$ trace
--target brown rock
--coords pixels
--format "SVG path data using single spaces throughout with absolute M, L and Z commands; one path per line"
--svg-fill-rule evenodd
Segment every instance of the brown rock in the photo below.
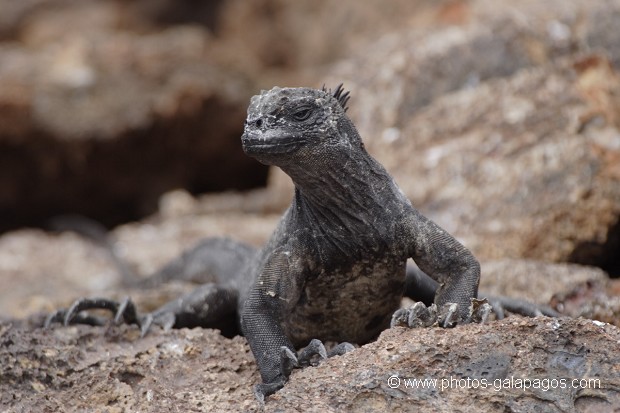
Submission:
M 166 333 L 154 331 L 142 340 L 135 328 L 112 329 L 106 333 L 103 328 L 75 327 L 46 330 L 0 324 L 0 379 L 0 406 L 3 411 L 155 411 L 161 412 L 178 411 L 242 411 L 256 408 L 251 386 L 259 377 L 246 342 L 242 338 L 226 339 L 213 330 L 179 330 Z
M 587 283 L 604 283 L 608 281 L 608 275 L 599 268 L 565 263 L 553 263 L 521 259 L 503 259 L 492 261 L 482 261 L 481 266 L 481 277 L 480 290 L 493 295 L 504 295 L 510 297 L 518 297 L 542 304 L 549 304 L 553 296 L 571 291 L 579 285 Z
M 619 359 L 616 351 L 620 330 L 608 324 L 585 320 L 514 317 L 485 325 L 468 325 L 450 329 L 433 328 L 412 330 L 403 328 L 388 329 L 377 341 L 313 367 L 294 372 L 286 386 L 267 401 L 265 411 L 418 411 L 422 409 L 444 412 L 456 410 L 499 411 L 507 407 L 514 411 L 544 411 L 552 408 L 567 411 L 607 411 L 620 403 L 616 389 L 620 384 Z M 258 409 L 251 386 L 259 381 L 259 376 L 245 340 L 239 338 L 225 339 L 214 331 L 200 329 L 171 331 L 163 334 L 157 330 L 140 340 L 136 327 L 111 328 L 73 327 L 44 330 L 3 323 L 0 327 L 0 405 L 4 411 L 76 411 L 81 409 L 115 411 L 254 411 Z M 411 380 L 428 380 L 414 387 Z
M 158 198 L 164 192 L 181 186 L 197 192 L 230 188 L 250 188 L 265 183 L 266 168 L 243 154 L 239 142 L 252 82 L 246 77 L 223 66 L 214 51 L 214 39 L 207 29 L 196 26 L 173 26 L 156 31 L 137 32 L 117 25 L 122 10 L 116 2 L 92 1 L 56 1 L 56 7 L 21 11 L 24 16 L 14 41 L 0 43 L 0 210 L 0 231 L 26 224 L 41 225 L 56 214 L 71 212 L 91 216 L 107 224 L 114 224 L 155 212 Z
M 554 294 L 550 303 L 555 308 L 572 317 L 583 317 L 597 320 L 613 324 L 620 327 L 620 280 L 616 279 L 610 280 L 590 280 L 584 281 L 561 293 Z
M 119 283 L 119 276 L 105 252 L 102 248 L 93 244 L 74 234 L 66 233 L 54 236 L 38 230 L 24 230 L 16 232 L 8 233 L 0 237 L 0 283 L 3 287 L 0 291 L 0 318 L 24 318 L 36 312 L 47 312 L 54 311 L 60 303 L 64 304 L 69 303 L 79 297 L 92 292 L 106 290 Z
M 488 80 L 509 77 L 522 69 L 555 63 L 558 58 L 586 52 L 599 51 L 606 53 L 614 64 L 620 63 L 620 48 L 617 41 L 618 28 L 615 23 L 620 16 L 620 4 L 617 0 L 605 1 L 578 0 L 567 3 L 561 0 L 554 0 L 543 3 L 534 1 L 502 2 L 479 0 L 466 3 L 463 7 L 470 14 L 463 24 L 448 26 L 435 25 L 421 28 L 395 26 L 381 37 L 332 67 L 327 80 L 327 85 L 343 82 L 350 89 L 356 102 L 351 101 L 351 115 L 373 149 L 381 145 L 381 141 L 395 139 L 400 135 L 389 128 L 402 129 L 419 110 L 443 95 L 456 90 L 475 88 Z
M 383 333 L 377 342 L 362 347 L 342 357 L 335 358 L 314 369 L 310 368 L 294 373 L 286 387 L 267 403 L 267 411 L 282 411 L 293 408 L 308 412 L 337 411 L 413 411 L 428 410 L 444 412 L 461 411 L 503 411 L 507 408 L 513 411 L 595 411 L 609 411 L 620 402 L 615 388 L 620 384 L 620 375 L 614 361 L 620 330 L 607 324 L 584 320 L 538 318 L 534 319 L 513 318 L 484 325 L 469 325 L 450 330 L 436 328 L 416 330 L 393 328 Z M 579 388 L 580 381 L 572 383 L 573 379 L 587 379 L 580 384 L 589 388 Z M 429 380 L 414 386 L 409 380 L 416 380 Z
M 608 171 L 613 168 L 610 162 L 620 150 L 620 134 L 612 125 L 592 126 L 587 132 L 579 133 L 578 116 L 590 109 L 575 86 L 576 76 L 569 63 L 558 66 L 524 70 L 507 80 L 492 81 L 475 89 L 458 92 L 437 101 L 414 116 L 400 134 L 404 138 L 382 145 L 384 154 L 392 153 L 385 163 L 417 205 L 449 231 L 460 237 L 480 258 L 525 257 L 553 261 L 571 261 L 600 266 L 612 272 L 617 271 L 618 221 L 620 214 L 620 180 Z M 409 161 L 409 154 L 415 154 L 416 162 Z

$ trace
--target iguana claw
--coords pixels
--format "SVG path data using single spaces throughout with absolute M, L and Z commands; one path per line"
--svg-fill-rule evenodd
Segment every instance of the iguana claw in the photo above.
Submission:
M 113 324 L 119 324 L 122 322 L 129 324 L 136 324 L 141 327 L 143 323 L 138 315 L 134 304 L 128 296 L 120 302 L 103 298 L 84 298 L 76 300 L 68 309 L 59 310 L 47 317 L 43 326 L 47 328 L 54 322 L 60 322 L 66 326 L 72 324 L 102 325 L 104 322 L 101 318 L 82 313 L 83 311 L 97 309 L 101 309 L 108 310 L 114 313 Z
M 460 323 L 467 323 L 471 322 L 480 323 L 485 323 L 492 312 L 493 308 L 486 299 L 472 299 L 468 315 L 466 319 L 462 320 L 458 320 L 459 314 L 457 303 L 445 303 L 439 308 L 434 304 L 427 307 L 423 302 L 416 302 L 413 306 L 397 310 L 392 316 L 391 327 L 398 326 L 403 326 L 411 328 L 418 328 L 429 327 L 437 322 L 439 326 L 446 328 L 453 327 Z

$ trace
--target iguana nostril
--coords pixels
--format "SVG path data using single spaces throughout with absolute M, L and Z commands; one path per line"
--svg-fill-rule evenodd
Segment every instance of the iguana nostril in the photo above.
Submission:
M 261 120 L 260 118 L 255 121 L 255 125 L 258 129 L 259 128 L 261 127 L 263 123 L 262 118 Z

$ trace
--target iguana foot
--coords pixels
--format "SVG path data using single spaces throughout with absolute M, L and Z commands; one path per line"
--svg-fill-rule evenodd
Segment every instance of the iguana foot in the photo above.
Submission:
M 209 327 L 214 326 L 216 322 L 235 312 L 238 294 L 234 289 L 209 283 L 200 286 L 189 293 L 162 306 L 151 313 L 139 316 L 135 306 L 131 299 L 127 298 L 120 302 L 103 298 L 87 299 L 83 298 L 76 301 L 67 310 L 60 310 L 47 317 L 44 327 L 48 327 L 55 322 L 60 322 L 66 325 L 77 324 L 104 325 L 106 321 L 83 312 L 87 310 L 102 309 L 111 311 L 114 315 L 113 323 L 137 324 L 140 328 L 142 336 L 146 335 L 153 325 L 161 326 L 165 331 L 175 327 L 194 327 L 198 326 Z
M 483 298 L 484 299 L 472 299 L 471 312 L 470 321 L 474 323 L 485 324 L 490 316 L 494 310 L 493 306 L 489 303 L 487 299 Z
M 270 382 L 257 384 L 254 388 L 254 393 L 257 400 L 261 406 L 264 406 L 265 398 L 270 395 L 273 394 L 284 386 L 293 369 L 301 366 L 300 358 L 310 359 L 316 354 L 327 357 L 323 344 L 318 340 L 312 340 L 310 344 L 297 356 L 292 350 L 283 345 L 280 350 L 280 373 L 275 380 Z
M 113 323 L 118 324 L 122 321 L 128 324 L 136 324 L 141 327 L 142 321 L 138 316 L 135 306 L 129 297 L 119 302 L 103 298 L 82 298 L 77 300 L 67 309 L 61 309 L 49 315 L 45 320 L 44 327 L 47 328 L 54 322 L 60 322 L 65 325 L 74 324 L 103 325 L 105 322 L 100 318 L 82 312 L 94 309 L 103 309 L 111 311 L 114 315 Z
M 346 342 L 342 342 L 335 346 L 328 352 L 327 357 L 330 358 L 336 356 L 344 355 L 345 354 L 355 349 L 355 347 L 353 344 Z
M 316 365 L 321 361 L 331 357 L 343 355 L 350 351 L 354 350 L 355 346 L 351 343 L 345 342 L 340 343 L 331 348 L 329 352 L 327 352 L 323 343 L 317 339 L 313 339 L 310 344 L 300 351 L 298 356 L 299 366 L 304 367 L 310 365 Z M 316 356 L 319 356 L 317 361 Z
M 280 380 L 275 382 L 267 383 L 263 383 L 257 384 L 254 388 L 254 394 L 256 398 L 260 405 L 264 407 L 265 399 L 268 396 L 275 393 L 275 392 L 284 387 L 285 380 Z
M 446 328 L 450 328 L 454 327 L 458 324 L 459 320 L 459 308 L 458 304 L 454 303 L 446 303 L 439 307 L 437 314 L 437 321 L 439 326 Z M 468 321 L 467 319 L 463 321 L 464 323 Z
M 430 327 L 436 323 L 440 326 L 446 328 L 454 327 L 458 324 L 463 324 L 471 322 L 480 323 L 485 323 L 492 311 L 492 306 L 488 303 L 486 299 L 480 300 L 476 299 L 472 299 L 467 317 L 464 320 L 459 318 L 459 311 L 458 304 L 454 303 L 446 303 L 438 308 L 435 304 L 427 307 L 423 302 L 416 302 L 413 306 L 397 310 L 392 316 L 391 327 L 398 326 L 404 326 L 412 328 L 417 328 Z
M 316 362 L 317 356 L 319 360 L 327 359 L 328 355 L 324 345 L 321 341 L 317 339 L 313 339 L 304 349 L 299 352 L 298 356 L 299 366 L 302 367 L 319 364 Z
M 343 342 L 337 345 L 327 352 L 323 343 L 317 339 L 313 339 L 309 344 L 296 355 L 292 350 L 285 346 L 281 346 L 280 357 L 280 374 L 276 380 L 272 382 L 259 384 L 255 386 L 254 391 L 255 396 L 261 405 L 264 405 L 265 398 L 282 388 L 288 379 L 293 369 L 317 364 L 321 361 L 331 357 L 344 354 L 356 348 L 351 343 Z
M 122 323 L 129 324 L 135 324 L 141 329 L 141 337 L 145 336 L 153 324 L 158 325 L 166 329 L 170 329 L 175 323 L 176 316 L 172 313 L 159 311 L 141 316 L 138 315 L 135 305 L 129 297 L 128 297 L 119 302 L 114 300 L 102 298 L 82 298 L 75 301 L 69 308 L 59 310 L 49 315 L 45 320 L 44 327 L 49 328 L 54 322 L 59 322 L 66 326 L 73 324 L 83 324 L 95 326 L 101 326 L 106 324 L 106 320 L 102 318 L 86 313 L 87 310 L 94 310 L 101 309 L 111 311 L 114 315 L 112 322 L 116 326 Z
M 402 308 L 398 310 L 393 314 L 391 322 L 391 327 L 398 326 L 404 326 L 414 328 L 431 327 L 437 320 L 437 306 L 434 304 L 428 307 L 423 302 L 416 302 L 414 305 L 408 308 Z

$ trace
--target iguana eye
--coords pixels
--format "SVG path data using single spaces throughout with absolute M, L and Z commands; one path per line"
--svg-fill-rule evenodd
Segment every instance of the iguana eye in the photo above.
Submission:
M 311 109 L 309 108 L 305 108 L 296 112 L 292 115 L 295 120 L 299 121 L 303 121 L 307 119 L 308 119 L 311 114 Z

